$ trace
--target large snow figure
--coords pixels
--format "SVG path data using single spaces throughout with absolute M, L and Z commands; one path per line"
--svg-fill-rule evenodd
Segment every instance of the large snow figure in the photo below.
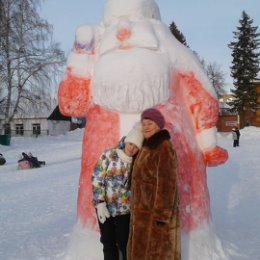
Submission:
M 161 22 L 158 6 L 153 0 L 105 0 L 104 20 L 99 25 L 91 26 L 82 26 L 78 28 L 73 49 L 68 59 L 66 75 L 59 87 L 59 106 L 63 114 L 77 117 L 86 115 L 87 123 L 83 141 L 82 154 L 82 166 L 79 184 L 77 219 L 83 228 L 96 229 L 96 218 L 94 210 L 91 204 L 92 195 L 90 179 L 94 165 L 100 153 L 106 148 L 113 147 L 123 135 L 127 133 L 135 122 L 139 120 L 141 111 L 150 107 L 156 107 L 163 113 L 167 121 L 167 128 L 171 134 L 173 144 L 178 154 L 178 175 L 180 198 L 180 208 L 183 243 L 183 259 L 189 259 L 196 260 L 196 250 L 200 245 L 204 248 L 205 256 L 200 255 L 200 260 L 219 259 L 211 258 L 215 253 L 215 242 L 209 241 L 212 233 L 209 195 L 207 186 L 206 171 L 206 166 L 216 166 L 225 162 L 228 156 L 226 151 L 217 146 L 215 125 L 218 117 L 218 102 L 214 91 L 198 60 L 191 51 L 175 39 L 166 25 Z M 201 236 L 206 240 L 201 242 Z

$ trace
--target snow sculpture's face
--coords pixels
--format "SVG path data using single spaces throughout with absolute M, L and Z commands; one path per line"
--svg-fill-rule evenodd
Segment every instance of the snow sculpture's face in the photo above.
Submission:
M 154 11 L 147 12 L 156 14 L 155 9 L 154 2 L 150 0 L 107 0 L 106 8 L 108 8 L 107 13 L 107 17 L 113 17 L 108 24 L 101 28 L 102 34 L 97 52 L 97 59 L 95 64 L 92 82 L 92 96 L 95 103 L 114 111 L 121 112 L 135 113 L 140 112 L 147 108 L 163 102 L 167 100 L 169 95 L 169 86 L 170 64 L 169 58 L 166 52 L 162 48 L 156 32 L 155 27 L 160 21 L 152 19 L 147 19 L 138 14 L 136 17 L 132 11 L 139 7 L 141 14 L 146 15 L 142 9 L 145 4 L 149 9 Z M 157 13 L 157 18 L 159 17 L 159 13 Z M 119 6 L 115 5 L 116 2 Z

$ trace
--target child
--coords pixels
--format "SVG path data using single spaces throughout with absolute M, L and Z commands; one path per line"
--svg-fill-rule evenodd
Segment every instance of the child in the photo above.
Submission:
M 2 153 L 0 153 L 0 165 L 4 165 L 6 162 L 6 161 Z
M 129 231 L 130 211 L 130 197 L 129 176 L 133 159 L 141 147 L 143 140 L 140 123 L 130 131 L 124 140 L 124 146 L 122 147 L 105 150 L 101 155 L 94 169 L 92 177 L 93 197 L 93 204 L 96 208 L 101 237 L 101 242 L 103 246 L 104 259 L 108 259 L 119 260 L 119 250 L 124 260 L 126 260 L 126 249 Z
M 19 170 L 23 169 L 38 168 L 42 166 L 40 165 L 45 165 L 45 161 L 39 161 L 38 158 L 33 156 L 31 152 L 30 151 L 27 155 L 25 152 L 23 152 L 20 159 L 18 161 L 18 168 Z

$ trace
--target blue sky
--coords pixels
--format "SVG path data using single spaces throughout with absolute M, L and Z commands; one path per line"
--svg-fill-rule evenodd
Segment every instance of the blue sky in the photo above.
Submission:
M 226 74 L 227 89 L 230 89 L 233 80 L 230 78 L 231 52 L 227 45 L 233 40 L 233 32 L 239 24 L 239 20 L 244 9 L 254 21 L 254 26 L 258 26 L 258 32 L 260 32 L 260 0 L 156 0 L 160 9 L 162 20 L 168 26 L 173 20 L 179 29 L 185 36 L 189 46 L 208 62 L 216 62 Z M 104 0 L 45 0 L 42 4 L 40 12 L 41 16 L 54 26 L 54 40 L 60 43 L 63 50 L 68 54 L 73 43 L 76 28 L 83 24 L 94 24 L 99 23 L 103 16 Z

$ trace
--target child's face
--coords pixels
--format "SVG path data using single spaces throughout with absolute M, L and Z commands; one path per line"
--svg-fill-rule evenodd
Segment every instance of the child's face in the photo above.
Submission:
M 138 151 L 139 149 L 135 144 L 128 142 L 125 144 L 125 148 L 124 151 L 126 155 L 131 157 L 135 155 Z

